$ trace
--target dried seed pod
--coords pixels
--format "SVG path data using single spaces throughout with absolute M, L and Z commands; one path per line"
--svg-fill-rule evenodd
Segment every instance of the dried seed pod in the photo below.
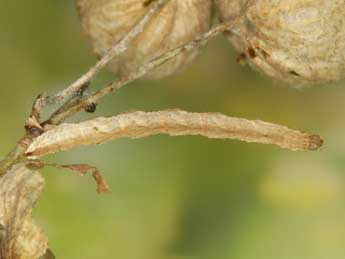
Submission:
M 291 83 L 303 84 L 308 83 L 319 83 L 333 81 L 343 78 L 345 74 L 345 0 L 309 0 L 305 1 L 297 0 L 216 0 L 221 20 L 227 20 L 243 11 L 243 17 L 238 25 L 227 35 L 237 49 L 246 54 L 249 64 L 273 78 Z
M 0 179 L 0 229 L 1 233 L 0 254 L 0 258 L 13 259 L 34 259 L 39 258 L 46 253 L 48 243 L 48 239 L 40 228 L 34 222 L 31 215 L 34 207 L 38 199 L 44 190 L 45 182 L 43 177 L 37 172 L 29 170 L 24 164 L 17 164 Z
M 211 0 L 171 0 L 155 14 L 138 36 L 132 40 L 125 52 L 110 62 L 109 67 L 113 73 L 123 76 L 135 70 L 143 64 L 169 50 L 177 47 L 188 42 L 200 34 L 208 30 L 211 22 Z M 117 42 L 121 40 L 140 20 L 145 14 L 149 10 L 151 1 L 143 0 L 76 0 L 78 10 L 81 20 L 83 32 L 85 33 L 91 43 L 93 49 L 97 55 L 102 56 Z M 188 50 L 180 55 L 151 72 L 147 77 L 158 78 L 169 75 L 182 69 L 192 61 L 198 52 L 197 50 Z

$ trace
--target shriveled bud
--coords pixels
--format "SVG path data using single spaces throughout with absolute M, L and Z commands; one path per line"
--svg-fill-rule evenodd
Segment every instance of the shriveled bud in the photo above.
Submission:
M 216 0 L 221 20 L 227 20 L 243 11 L 243 17 L 238 26 L 227 35 L 237 49 L 246 54 L 249 64 L 273 78 L 295 84 L 320 83 L 338 80 L 345 77 L 345 0 L 238 0 Z
M 169 50 L 177 47 L 190 41 L 200 34 L 208 30 L 211 22 L 211 0 L 170 0 L 158 13 L 153 16 L 144 29 L 129 45 L 127 50 L 119 56 L 114 59 L 109 65 L 111 71 L 116 74 L 123 76 L 136 69 L 145 63 Z M 115 43 L 120 41 L 139 21 L 149 9 L 153 1 L 143 0 L 76 0 L 83 31 L 86 35 L 91 43 L 93 49 L 98 56 L 103 56 Z M 197 50 L 191 50 L 185 52 L 151 72 L 147 77 L 158 78 L 169 75 L 182 69 L 192 61 L 198 52 Z

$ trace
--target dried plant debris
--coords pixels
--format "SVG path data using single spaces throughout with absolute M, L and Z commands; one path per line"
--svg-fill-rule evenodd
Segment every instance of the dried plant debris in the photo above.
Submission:
M 217 113 L 194 113 L 178 110 L 167 110 L 156 112 L 142 112 L 140 111 L 122 114 L 112 117 L 100 117 L 75 124 L 67 123 L 60 125 L 38 137 L 29 147 L 26 153 L 28 157 L 42 156 L 49 154 L 72 149 L 84 145 L 89 145 L 103 143 L 110 140 L 125 137 L 138 138 L 158 134 L 167 134 L 172 136 L 185 135 L 201 135 L 209 138 L 224 139 L 237 139 L 248 142 L 254 142 L 266 144 L 272 144 L 295 151 L 300 150 L 317 150 L 322 144 L 322 139 L 317 135 L 311 135 L 282 126 L 257 120 L 252 121 L 245 119 L 231 117 Z
M 23 164 L 17 164 L 5 175 L 0 180 L 0 223 L 1 227 L 0 234 L 0 259 L 36 259 L 44 255 L 47 249 L 48 240 L 41 229 L 35 225 L 31 217 L 32 210 L 44 189 L 45 183 L 43 178 L 39 173 L 30 170 Z
M 126 76 L 130 73 L 137 70 L 141 66 L 166 52 L 189 42 L 199 35 L 208 31 L 211 25 L 212 4 L 212 0 L 172 0 L 167 2 L 151 19 L 138 36 L 128 43 L 126 51 L 119 55 L 109 63 L 109 68 L 114 73 L 121 76 Z M 76 0 L 78 12 L 81 20 L 83 32 L 87 37 L 90 42 L 95 53 L 100 56 L 104 56 L 113 45 L 123 39 L 138 22 L 152 8 L 150 3 L 154 1 L 140 0 Z M 195 58 L 199 52 L 199 48 L 195 48 L 184 52 L 157 68 L 147 74 L 146 77 L 159 78 L 167 76 L 179 71 L 189 65 Z
M 298 0 L 215 0 L 221 21 L 225 21 L 234 17 L 244 10 L 243 17 L 230 33 L 226 33 L 231 42 L 240 52 L 245 54 L 250 65 L 272 78 L 290 83 L 295 86 L 307 84 L 316 84 L 334 81 L 344 78 L 345 73 L 345 15 L 344 0 L 310 0 L 306 1 Z
M 85 174 L 91 173 L 97 185 L 97 192 L 101 194 L 102 193 L 111 193 L 111 191 L 102 174 L 96 167 L 86 164 L 80 164 L 64 165 L 53 163 L 47 163 L 41 160 L 35 159 L 28 159 L 26 162 L 26 167 L 27 167 L 33 170 L 38 170 L 43 169 L 43 168 L 48 166 L 60 169 L 68 170 L 77 173 L 82 176 L 87 175 Z
M 59 168 L 66 169 L 77 173 L 83 176 L 90 172 L 91 172 L 93 177 L 96 182 L 97 186 L 97 193 L 111 193 L 111 191 L 104 178 L 100 171 L 95 167 L 87 164 L 82 164 L 66 165 L 50 164 L 46 164 L 52 166 Z

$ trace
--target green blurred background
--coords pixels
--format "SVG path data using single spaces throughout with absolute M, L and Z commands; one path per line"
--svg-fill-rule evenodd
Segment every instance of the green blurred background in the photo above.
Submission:
M 190 259 L 201 258 L 224 259 L 330 259 L 345 258 L 345 187 L 344 183 L 345 161 L 344 111 L 345 91 L 344 82 L 300 90 L 289 88 L 277 82 L 273 82 L 248 68 L 235 64 L 236 54 L 226 40 L 220 37 L 208 44 L 199 58 L 188 70 L 178 75 L 160 81 L 141 81 L 132 84 L 104 100 L 95 115 L 111 115 L 130 110 L 151 110 L 178 108 L 199 112 L 214 111 L 245 118 L 265 120 L 320 134 L 325 138 L 325 145 L 321 151 L 294 153 L 271 146 L 243 143 L 236 141 L 209 140 L 201 137 L 176 137 L 158 136 L 135 140 L 120 140 L 96 147 L 89 147 L 49 157 L 47 160 L 65 164 L 87 162 L 98 167 L 105 175 L 113 191 L 111 195 L 97 195 L 91 177 L 82 178 L 71 173 L 52 169 L 42 171 L 47 181 L 46 190 L 35 211 L 35 218 L 44 228 L 50 239 L 50 246 L 58 258 L 88 259 L 93 258 L 150 259 Z M 23 123 L 36 94 L 43 92 L 54 92 L 70 83 L 94 63 L 95 59 L 80 33 L 78 21 L 72 0 L 49 0 L 21 1 L 1 0 L 0 21 L 1 147 L 1 154 L 8 152 L 23 133 Z M 98 77 L 93 87 L 100 87 L 113 78 L 106 72 Z M 87 114 L 73 119 L 79 120 Z

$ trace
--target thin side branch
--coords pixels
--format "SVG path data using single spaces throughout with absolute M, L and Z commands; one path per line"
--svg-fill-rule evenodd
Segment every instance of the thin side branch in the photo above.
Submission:
M 53 125 L 57 125 L 73 115 L 86 107 L 92 103 L 96 103 L 104 97 L 128 84 L 142 77 L 152 70 L 156 68 L 185 51 L 187 51 L 191 49 L 198 48 L 206 44 L 208 41 L 224 31 L 231 30 L 238 22 L 239 18 L 233 20 L 222 23 L 216 26 L 207 32 L 198 37 L 190 42 L 175 49 L 169 51 L 143 65 L 137 70 L 98 91 L 93 94 L 82 100 L 77 101 L 65 109 L 61 109 L 56 113 L 52 115 L 50 119 L 43 124 Z
M 112 59 L 126 50 L 128 45 L 131 40 L 141 33 L 145 26 L 160 9 L 168 0 L 156 0 L 148 2 L 153 5 L 152 6 L 145 15 L 121 41 L 114 45 L 102 59 L 86 73 L 68 87 L 52 97 L 44 96 L 39 96 L 35 101 L 33 105 L 31 114 L 25 123 L 26 133 L 10 153 L 7 154 L 0 162 L 0 178 L 16 163 L 22 160 L 27 147 L 37 135 L 37 133 L 42 133 L 40 125 L 38 125 L 40 117 L 40 113 L 43 107 L 49 104 L 58 102 L 61 103 L 83 90 L 90 82 Z M 67 102 L 60 107 L 57 112 L 53 114 L 49 120 L 54 126 L 53 121 L 60 122 L 64 121 L 63 116 L 57 116 L 59 119 L 54 120 L 55 116 L 70 110 L 71 111 L 66 113 L 71 115 L 79 111 L 75 106 L 80 102 L 76 101 L 71 103 Z M 86 103 L 85 108 L 90 102 Z
M 108 118 L 100 117 L 79 123 L 73 124 L 68 123 L 60 125 L 38 137 L 29 147 L 26 153 L 27 156 L 43 156 L 49 154 L 72 149 L 84 145 L 92 145 L 102 143 L 111 140 L 125 137 L 138 138 L 158 134 L 167 134 L 172 136 L 187 135 L 201 135 L 209 138 L 224 139 L 237 139 L 248 142 L 253 142 L 267 144 L 272 144 L 295 151 L 314 150 L 318 149 L 322 144 L 321 138 L 317 135 L 311 135 L 282 126 L 257 120 L 253 121 L 244 119 L 230 117 L 217 113 L 194 113 L 178 110 L 168 110 L 157 112 L 135 112 L 123 114 Z
M 23 158 L 24 154 L 27 149 L 28 145 L 32 142 L 32 138 L 30 136 L 26 136 L 19 140 L 18 142 L 14 149 L 3 158 L 0 162 L 0 178 L 7 173 L 7 172 L 13 165 L 17 163 Z
M 168 0 L 156 0 L 152 2 L 152 6 L 143 17 L 133 28 L 130 32 L 110 49 L 98 62 L 77 80 L 65 89 L 60 92 L 51 98 L 46 98 L 46 102 L 61 102 L 71 97 L 80 91 L 84 86 L 89 84 L 92 79 L 115 57 L 126 51 L 129 44 L 133 39 L 141 33 L 146 25 L 151 19 L 161 8 Z

